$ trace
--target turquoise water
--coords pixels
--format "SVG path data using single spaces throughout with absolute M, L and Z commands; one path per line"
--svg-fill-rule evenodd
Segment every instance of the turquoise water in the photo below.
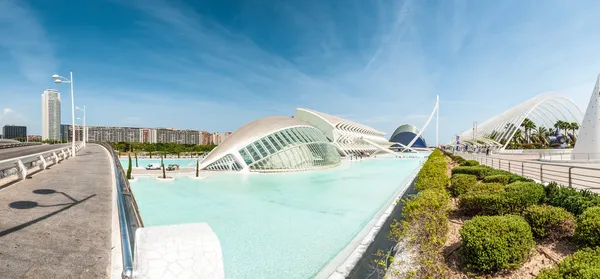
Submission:
M 164 163 L 166 167 L 170 164 L 177 164 L 181 166 L 179 167 L 191 167 L 195 168 L 196 160 L 194 159 L 164 159 Z M 138 159 L 138 166 L 141 167 L 145 167 L 150 164 L 156 164 L 160 165 L 160 158 L 156 159 L 152 158 L 154 159 Z M 127 168 L 128 163 L 128 159 L 120 159 L 121 165 L 125 168 Z M 136 167 L 135 166 L 135 158 L 132 157 L 132 166 Z
M 378 158 L 356 162 L 328 170 L 284 174 L 232 173 L 212 175 L 203 180 L 193 180 L 186 177 L 178 177 L 172 182 L 158 181 L 153 178 L 140 178 L 139 182 L 131 184 L 146 226 L 153 226 L 203 222 L 208 223 L 219 237 L 223 252 L 226 278 L 261 279 L 277 279 L 310 278 L 315 275 L 352 240 L 379 211 L 393 201 L 396 192 L 406 183 L 409 176 L 419 168 L 421 159 L 388 159 Z

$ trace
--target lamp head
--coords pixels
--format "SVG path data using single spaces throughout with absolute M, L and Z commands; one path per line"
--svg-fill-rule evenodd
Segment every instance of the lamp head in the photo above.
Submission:
M 61 77 L 59 75 L 55 74 L 51 76 L 53 77 L 51 78 L 55 79 L 59 79 Z
M 56 84 L 60 84 L 63 82 L 59 79 L 55 79 L 54 83 L 55 82 Z

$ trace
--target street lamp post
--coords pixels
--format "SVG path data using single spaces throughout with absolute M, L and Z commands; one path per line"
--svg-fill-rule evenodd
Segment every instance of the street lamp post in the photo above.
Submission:
M 73 79 L 72 70 L 70 70 L 70 79 L 55 74 L 51 77 L 56 80 L 55 81 L 56 84 L 66 83 L 70 84 L 71 95 L 72 115 L 73 136 L 72 137 L 72 157 L 76 157 L 75 146 L 75 111 L 74 100 L 73 83 Z
M 84 104 L 83 109 L 76 107 L 76 110 L 81 111 L 83 111 L 83 143 L 83 147 L 86 147 L 87 136 L 86 121 L 86 108 Z

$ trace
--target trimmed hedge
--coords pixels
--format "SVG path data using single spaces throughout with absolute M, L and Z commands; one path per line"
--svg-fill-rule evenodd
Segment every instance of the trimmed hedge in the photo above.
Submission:
M 600 207 L 590 207 L 585 210 L 578 218 L 577 223 L 576 236 L 579 241 L 588 246 L 600 246 Z
M 450 198 L 447 192 L 439 189 L 428 189 L 420 192 L 412 199 L 408 200 L 403 208 L 402 213 L 404 220 L 408 222 L 419 219 L 420 217 L 419 215 L 423 213 L 429 214 L 432 212 L 442 211 L 443 212 L 447 212 L 449 208 L 449 204 Z M 443 217 L 443 213 L 440 217 Z
M 534 205 L 529 207 L 524 211 L 523 216 L 530 226 L 533 234 L 536 238 L 554 240 L 572 236 L 574 234 L 576 225 L 574 216 L 569 212 L 562 208 L 546 205 Z
M 449 182 L 449 179 L 446 174 L 447 167 L 447 163 L 443 154 L 437 149 L 430 154 L 428 159 L 419 172 L 415 184 L 415 188 L 420 191 L 422 190 L 436 188 L 440 189 L 445 189 Z
M 594 248 L 584 248 L 565 258 L 555 267 L 542 270 L 535 279 L 555 279 L 572 278 L 591 279 L 600 278 L 600 247 Z
M 446 172 L 447 166 L 446 157 L 438 150 L 434 150 L 419 173 L 415 184 L 418 194 L 407 200 L 402 210 L 403 221 L 399 222 L 395 220 L 391 225 L 390 238 L 396 242 L 407 238 L 416 249 L 416 269 L 422 278 L 436 278 L 447 273 L 448 268 L 445 263 L 442 250 L 446 241 L 448 229 L 448 216 L 450 197 L 446 190 L 449 180 Z M 387 270 L 388 254 L 384 254 L 386 258 L 375 262 Z
M 505 185 L 509 184 L 509 183 L 511 176 L 507 175 L 499 174 L 498 175 L 494 175 L 486 176 L 483 180 L 484 182 L 489 183 L 499 183 L 503 185 Z
M 467 268 L 483 272 L 491 272 L 518 267 L 525 261 L 530 251 L 535 245 L 530 227 L 524 219 L 518 216 L 512 215 L 506 215 L 504 216 L 478 216 L 466 222 L 459 232 L 461 237 L 462 245 L 460 248 L 461 259 Z
M 585 190 L 579 191 L 575 188 L 559 186 L 557 183 L 553 182 L 546 186 L 545 188 L 547 199 L 547 203 L 551 205 L 561 207 L 574 214 L 579 215 L 585 211 L 588 207 L 600 206 L 600 197 L 596 194 Z
M 450 190 L 453 195 L 453 196 L 457 196 L 465 192 L 469 188 L 474 187 L 477 183 L 477 177 L 473 175 L 465 174 L 457 174 L 452 176 L 451 181 L 451 186 Z
M 515 182 L 504 187 L 508 197 L 514 202 L 512 203 L 516 206 L 513 209 L 519 212 L 532 205 L 542 203 L 545 199 L 546 195 L 543 186 L 534 182 Z
M 481 164 L 478 161 L 474 160 L 465 160 L 460 163 L 460 166 L 478 166 Z
M 495 170 L 485 166 L 462 166 L 452 169 L 452 175 L 459 174 L 464 174 L 475 175 L 480 180 L 494 172 Z
M 502 190 L 495 190 L 491 189 L 479 191 L 466 192 L 465 194 L 459 196 L 459 208 L 469 215 L 502 215 L 512 213 L 520 213 L 526 208 L 532 205 L 540 203 L 544 198 L 545 193 L 543 186 L 535 183 L 523 182 L 509 184 Z

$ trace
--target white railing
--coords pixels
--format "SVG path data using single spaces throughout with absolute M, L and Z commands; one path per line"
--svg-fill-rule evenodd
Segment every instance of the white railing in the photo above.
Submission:
M 61 161 L 66 159 L 71 156 L 72 152 L 71 148 L 65 147 L 64 147 L 51 150 L 4 160 L 0 160 L 0 187 L 4 185 L 25 179 L 28 176 L 46 169 L 49 166 L 56 164 Z M 79 143 L 75 145 L 75 151 L 79 151 L 83 145 Z

